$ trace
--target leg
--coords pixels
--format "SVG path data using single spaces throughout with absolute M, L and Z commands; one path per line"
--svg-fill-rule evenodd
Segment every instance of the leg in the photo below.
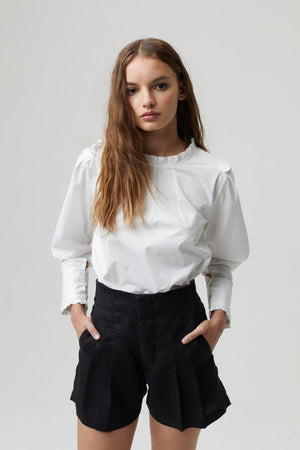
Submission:
M 152 450 L 195 450 L 200 432 L 200 428 L 196 428 L 192 427 L 186 429 L 182 432 L 175 428 L 170 427 L 162 424 L 155 420 L 151 414 L 149 413 Z
M 135 431 L 138 421 L 138 416 L 137 419 L 127 426 L 112 431 L 106 432 L 99 431 L 92 428 L 85 426 L 77 417 L 77 428 L 78 450 L 130 450 L 132 443 Z

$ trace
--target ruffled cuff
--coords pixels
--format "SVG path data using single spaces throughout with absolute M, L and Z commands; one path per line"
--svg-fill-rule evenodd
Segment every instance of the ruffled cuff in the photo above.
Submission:
M 80 303 L 85 305 L 85 312 L 87 312 L 88 306 L 88 284 L 89 266 L 87 258 L 77 258 L 73 259 L 64 260 L 61 262 L 62 278 L 62 295 L 61 314 L 66 315 L 71 315 L 70 306 L 73 304 Z

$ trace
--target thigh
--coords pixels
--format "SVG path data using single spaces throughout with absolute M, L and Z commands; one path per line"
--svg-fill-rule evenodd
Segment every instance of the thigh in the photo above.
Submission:
M 92 428 L 85 426 L 77 417 L 77 430 L 78 450 L 130 450 L 138 421 L 138 417 L 130 424 L 126 426 L 112 431 L 104 432 L 96 430 Z
M 139 360 L 139 349 L 137 337 L 136 318 L 133 303 L 123 301 L 123 296 L 117 297 L 110 295 L 110 291 L 97 289 L 95 300 L 91 314 L 92 321 L 102 337 L 96 341 L 88 330 L 83 332 L 79 339 L 79 357 L 74 380 L 72 393 L 70 399 L 76 403 L 76 413 L 82 424 L 99 432 L 111 432 L 128 426 L 138 417 L 141 409 L 143 397 L 146 393 L 147 389 L 142 366 Z
M 151 438 L 152 450 L 164 450 L 168 449 L 177 450 L 195 450 L 201 429 L 193 427 L 187 428 L 182 432 L 180 430 L 162 424 L 155 420 L 153 416 L 149 412 L 150 426 Z
M 218 367 L 215 362 L 213 354 L 208 342 L 203 335 L 199 335 L 187 344 L 182 344 L 182 338 L 191 331 L 200 323 L 207 318 L 204 306 L 198 294 L 194 291 L 180 289 L 167 298 L 158 297 L 153 309 L 156 313 L 154 325 L 148 326 L 142 334 L 144 342 L 148 342 L 149 351 L 143 353 L 148 364 L 146 374 L 149 387 L 146 401 L 150 414 L 161 424 L 177 429 L 181 432 L 193 427 L 203 429 L 223 415 L 230 404 L 230 401 L 219 375 Z

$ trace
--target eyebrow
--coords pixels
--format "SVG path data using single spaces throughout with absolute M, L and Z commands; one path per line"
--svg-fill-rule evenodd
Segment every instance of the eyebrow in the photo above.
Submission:
M 153 80 L 152 79 L 152 83 L 159 81 L 163 79 L 171 79 L 171 77 L 167 76 L 162 76 L 158 77 Z M 135 85 L 138 83 L 130 82 L 126 82 L 127 87 L 129 85 Z

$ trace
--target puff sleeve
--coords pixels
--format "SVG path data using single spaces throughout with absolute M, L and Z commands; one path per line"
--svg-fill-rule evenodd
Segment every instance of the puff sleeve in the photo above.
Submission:
M 91 246 L 93 234 L 93 227 L 91 213 L 94 191 L 94 187 L 92 178 L 93 168 L 95 165 L 95 154 L 91 148 L 86 148 L 80 154 L 75 163 L 70 181 L 58 219 L 52 240 L 51 247 L 51 252 L 54 257 L 60 261 L 62 274 L 62 291 L 61 314 L 70 315 L 70 305 L 77 303 L 85 304 L 85 313 L 88 307 L 88 269 L 91 256 Z
M 209 313 L 211 319 L 212 311 L 216 309 L 221 309 L 226 312 L 227 320 L 225 328 L 230 328 L 231 324 L 231 317 L 230 310 L 233 282 L 232 272 L 249 256 L 249 241 L 239 196 L 230 162 L 225 161 L 216 179 L 214 195 L 214 199 L 208 223 L 205 238 L 211 250 L 211 258 L 208 266 L 203 274 L 206 282 Z

